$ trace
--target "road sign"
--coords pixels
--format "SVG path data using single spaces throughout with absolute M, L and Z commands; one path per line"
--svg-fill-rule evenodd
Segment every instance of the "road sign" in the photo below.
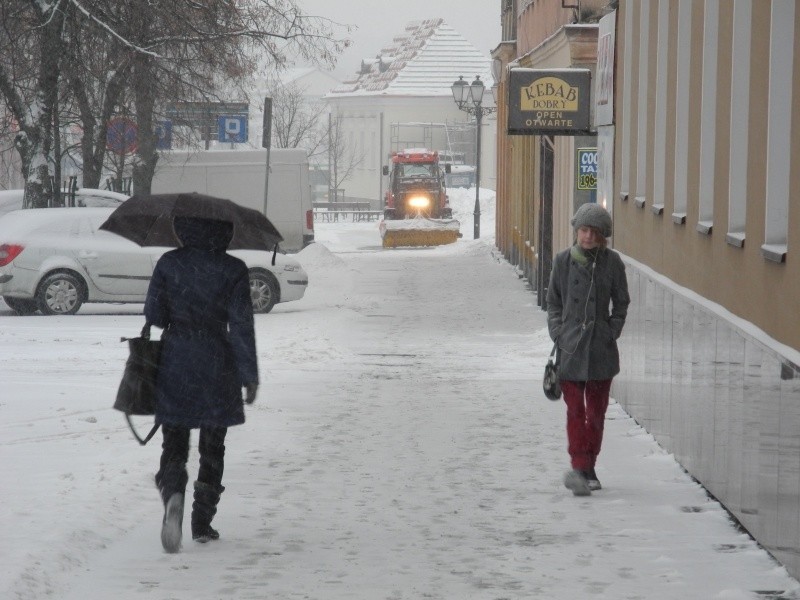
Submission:
M 159 122 L 155 127 L 154 132 L 156 139 L 156 149 L 161 150 L 167 150 L 171 149 L 172 135 L 172 120 L 165 120 Z
M 262 148 L 271 148 L 271 137 L 272 115 L 272 97 L 265 97 L 262 130 Z
M 134 153 L 137 149 L 138 145 L 138 129 L 136 123 L 128 117 L 114 117 L 109 120 L 107 132 L 107 148 L 116 154 L 125 155 Z
M 247 115 L 224 115 L 218 117 L 218 140 L 221 142 L 242 143 L 246 142 L 248 138 L 247 131 Z

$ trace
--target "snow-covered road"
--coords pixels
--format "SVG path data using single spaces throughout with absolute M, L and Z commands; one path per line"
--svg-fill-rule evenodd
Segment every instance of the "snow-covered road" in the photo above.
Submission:
M 609 409 L 605 447 L 597 468 L 605 489 L 588 498 L 574 498 L 560 483 L 567 465 L 563 405 L 545 400 L 539 379 L 550 348 L 543 315 L 526 285 L 486 241 L 463 240 L 445 248 L 408 250 L 381 250 L 376 223 L 318 225 L 317 242 L 298 255 L 312 281 L 305 298 L 256 317 L 262 384 L 256 404 L 247 409 L 247 423 L 229 432 L 223 496 L 215 523 L 223 538 L 201 546 L 185 535 L 181 554 L 164 555 L 159 540 L 161 505 L 152 481 L 158 458 L 160 436 L 145 448 L 138 447 L 111 406 L 127 351 L 119 336 L 135 334 L 142 325 L 141 306 L 87 306 L 75 317 L 13 317 L 0 302 L 0 529 L 0 597 L 9 599 L 118 600 L 316 599 L 542 599 L 675 600 L 799 598 L 798 583 L 731 522 L 726 514 L 614 403 Z

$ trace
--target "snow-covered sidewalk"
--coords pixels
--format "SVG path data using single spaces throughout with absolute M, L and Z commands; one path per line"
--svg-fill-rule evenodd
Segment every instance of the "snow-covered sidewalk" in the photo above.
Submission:
M 563 404 L 545 399 L 539 380 L 551 345 L 535 297 L 487 241 L 464 240 L 437 249 L 382 250 L 376 223 L 318 225 L 317 242 L 298 255 L 312 281 L 306 297 L 256 318 L 262 385 L 245 425 L 229 430 L 224 493 L 215 523 L 223 538 L 201 546 L 185 534 L 182 554 L 164 555 L 159 538 L 161 507 L 152 479 L 159 453 L 158 440 L 140 449 L 111 405 L 127 350 L 118 337 L 136 333 L 142 324 L 141 306 L 87 306 L 75 317 L 12 317 L 0 302 L 0 524 L 2 528 L 0 597 L 12 599 L 115 600 L 319 599 L 559 599 L 727 600 L 800 598 L 798 583 L 731 522 L 728 517 L 616 403 L 609 408 L 604 449 L 597 470 L 605 489 L 587 498 L 575 498 L 561 483 L 567 464 Z

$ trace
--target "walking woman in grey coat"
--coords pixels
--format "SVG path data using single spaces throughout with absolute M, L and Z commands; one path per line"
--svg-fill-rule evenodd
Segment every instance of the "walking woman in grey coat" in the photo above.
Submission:
M 612 235 L 612 222 L 609 213 L 598 204 L 588 203 L 578 208 L 571 221 L 575 231 L 575 244 L 555 256 L 547 294 L 548 325 L 550 337 L 558 344 L 560 361 L 559 372 L 560 383 L 567 409 L 567 428 L 568 448 L 572 469 L 566 474 L 564 484 L 576 495 L 590 495 L 592 490 L 602 489 L 594 468 L 601 449 L 604 422 L 612 379 L 620 371 L 617 341 L 622 331 L 630 302 L 624 265 L 619 255 L 606 247 L 606 239 Z

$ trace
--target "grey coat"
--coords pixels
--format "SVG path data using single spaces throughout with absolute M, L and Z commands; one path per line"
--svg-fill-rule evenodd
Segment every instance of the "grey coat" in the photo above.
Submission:
M 599 249 L 596 261 L 583 265 L 571 255 L 571 248 L 558 253 L 554 260 L 547 295 L 548 325 L 550 337 L 557 342 L 560 350 L 560 378 L 565 380 L 582 381 L 611 379 L 620 371 L 618 350 L 616 341 L 623 329 L 630 300 L 624 264 L 618 253 L 608 249 Z

